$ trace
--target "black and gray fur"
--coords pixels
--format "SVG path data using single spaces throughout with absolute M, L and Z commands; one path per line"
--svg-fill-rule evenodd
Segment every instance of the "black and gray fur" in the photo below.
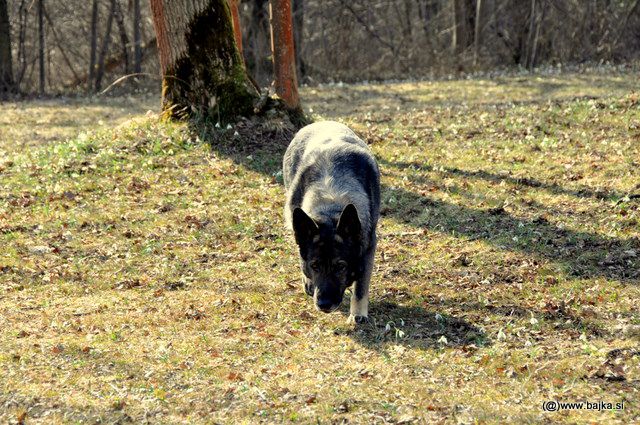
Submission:
M 380 202 L 380 173 L 376 162 L 367 145 L 349 127 L 336 122 L 326 121 L 308 125 L 298 132 L 287 149 L 283 163 L 283 175 L 286 191 L 285 218 L 288 227 L 293 230 L 299 248 L 303 282 L 308 295 L 312 296 L 318 309 L 325 312 L 334 311 L 340 305 L 346 288 L 354 284 L 350 308 L 350 320 L 358 322 L 368 319 L 368 295 L 376 245 L 376 227 L 379 216 Z

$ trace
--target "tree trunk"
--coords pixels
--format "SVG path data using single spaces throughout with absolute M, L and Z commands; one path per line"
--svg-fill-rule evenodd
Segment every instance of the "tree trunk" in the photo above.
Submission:
M 92 11 L 91 26 L 90 49 L 90 60 L 89 65 L 88 78 L 87 91 L 91 91 L 92 86 L 94 82 L 95 72 L 96 59 L 97 43 L 97 31 L 98 9 L 98 0 L 93 0 Z
M 26 49 L 25 44 L 28 19 L 28 7 L 25 0 L 21 0 L 18 12 L 19 19 L 18 38 L 18 55 L 17 59 L 19 64 L 18 72 L 16 74 L 16 78 L 14 82 L 16 90 L 19 90 L 25 74 L 27 67 Z
M 141 73 L 142 54 L 141 37 L 141 21 L 140 0 L 133 0 L 133 27 L 134 49 L 134 73 Z
M 275 84 L 276 93 L 284 102 L 286 106 L 292 110 L 299 110 L 300 106 L 297 88 L 296 67 L 292 23 L 291 4 L 290 0 L 271 0 L 271 16 L 272 48 L 274 64 Z
M 481 36 L 483 23 L 482 14 L 482 0 L 476 0 L 475 28 L 474 31 L 474 55 L 473 62 L 474 66 L 477 66 L 481 42 Z
M 454 51 L 457 55 L 461 55 L 470 45 L 473 35 L 473 31 L 475 19 L 475 9 L 473 4 L 473 0 L 454 0 L 454 21 L 455 25 L 454 34 L 455 41 L 454 46 Z
M 535 28 L 536 12 L 536 0 L 531 0 L 531 9 L 529 19 L 529 29 L 528 34 L 527 43 L 524 50 L 525 53 L 524 62 L 525 67 L 532 69 L 532 66 L 530 62 L 531 57 L 531 53 L 533 49 L 534 32 Z
M 297 74 L 301 81 L 305 77 L 306 71 L 306 65 L 304 61 L 302 53 L 304 21 L 304 0 L 292 0 L 293 12 L 293 17 L 294 25 L 293 23 L 294 39 L 294 48 L 296 55 L 296 62 Z
M 12 66 L 11 41 L 10 35 L 11 31 L 6 0 L 0 0 L 0 99 L 5 96 L 14 89 L 14 84 Z
M 452 49 L 455 54 L 458 55 L 463 51 L 466 42 L 465 37 L 466 30 L 465 25 L 463 0 L 453 0 L 453 22 L 452 45 Z
M 542 9 L 537 16 L 536 21 L 536 28 L 532 43 L 530 56 L 529 63 L 529 70 L 533 70 L 536 64 L 537 56 L 537 50 L 542 22 L 544 18 L 544 9 Z
M 247 67 L 252 76 L 263 86 L 268 85 L 272 80 L 273 67 L 270 58 L 271 53 L 270 46 L 270 37 L 269 18 L 267 8 L 268 0 L 254 0 L 250 2 L 250 20 L 246 28 L 246 34 L 244 39 L 245 55 L 244 55 Z
M 122 51 L 122 55 L 124 59 L 124 70 L 125 74 L 129 74 L 131 71 L 129 58 L 130 44 L 124 21 L 124 15 L 119 1 L 116 1 L 115 6 L 115 13 L 114 17 L 116 21 L 119 31 L 120 38 Z
M 254 113 L 254 101 L 258 99 L 259 93 L 249 80 L 234 37 L 231 13 L 227 0 L 151 0 L 150 2 L 157 38 L 159 55 L 163 79 L 162 86 L 162 109 L 165 117 L 182 119 L 192 117 L 196 114 L 202 114 L 223 122 L 229 122 L 239 116 L 247 116 Z
M 39 0 L 37 9 L 38 19 L 39 50 L 39 94 L 43 95 L 45 91 L 45 45 L 44 22 L 44 0 Z
M 102 43 L 100 54 L 98 58 L 98 62 L 95 80 L 95 91 L 100 91 L 102 79 L 104 75 L 104 71 L 105 59 L 108 52 L 111 37 L 111 33 L 115 12 L 116 4 L 116 0 L 111 0 L 111 4 L 106 26 L 105 34 L 103 38 Z

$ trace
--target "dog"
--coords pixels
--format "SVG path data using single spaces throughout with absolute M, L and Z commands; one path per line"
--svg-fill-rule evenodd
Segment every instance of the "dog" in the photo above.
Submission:
M 341 123 L 326 121 L 311 124 L 298 131 L 286 150 L 283 161 L 283 178 L 286 191 L 285 220 L 287 227 L 293 231 L 299 251 L 302 279 L 306 293 L 313 298 L 317 309 L 327 313 L 335 311 L 341 303 L 346 289 L 354 285 L 351 298 L 349 322 L 362 323 L 368 321 L 368 307 L 369 287 L 373 268 L 376 245 L 376 230 L 380 208 L 380 173 L 376 160 L 367 145 L 350 129 Z

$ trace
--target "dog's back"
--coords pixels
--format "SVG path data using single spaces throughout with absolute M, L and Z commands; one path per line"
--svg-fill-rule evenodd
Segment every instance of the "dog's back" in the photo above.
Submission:
M 352 131 L 346 126 L 337 122 L 325 121 L 309 125 L 298 132 L 285 153 L 283 164 L 283 177 L 287 195 L 285 210 L 285 218 L 288 226 L 291 227 L 292 211 L 299 206 L 317 222 L 337 221 L 344 207 L 349 204 L 355 205 L 361 222 L 364 248 L 375 239 L 375 229 L 379 216 L 380 192 L 380 176 L 377 164 L 367 145 Z

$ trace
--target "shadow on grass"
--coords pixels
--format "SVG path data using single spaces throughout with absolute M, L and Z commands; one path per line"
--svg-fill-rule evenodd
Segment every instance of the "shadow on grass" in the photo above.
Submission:
M 511 318 L 529 319 L 533 317 L 549 321 L 556 331 L 576 338 L 583 333 L 591 337 L 601 337 L 610 335 L 610 331 L 593 322 L 583 320 L 572 308 L 561 303 L 547 305 L 543 310 L 531 309 L 512 304 L 484 304 L 476 301 L 456 298 L 444 300 L 440 299 L 429 302 L 433 309 L 426 309 L 419 306 L 403 306 L 390 299 L 372 300 L 369 312 L 370 321 L 366 324 L 358 325 L 353 329 L 341 330 L 337 333 L 349 336 L 361 345 L 377 350 L 383 350 L 390 344 L 422 349 L 434 349 L 446 347 L 466 347 L 470 350 L 491 346 L 492 342 L 481 328 L 473 324 L 493 315 Z M 349 313 L 347 300 L 341 307 L 340 311 L 346 319 Z
M 552 261 L 562 267 L 569 278 L 592 278 L 601 277 L 637 285 L 640 277 L 640 262 L 636 254 L 640 252 L 640 238 L 621 239 L 611 238 L 593 233 L 570 230 L 556 226 L 542 217 L 529 220 L 514 217 L 502 209 L 490 209 L 486 210 L 470 208 L 429 198 L 407 190 L 384 188 L 383 199 L 388 199 L 390 191 L 396 200 L 393 205 L 383 205 L 383 214 L 405 224 L 472 240 L 481 240 L 498 248 L 513 251 L 517 251 Z
M 380 301 L 372 300 L 369 307 L 370 322 L 365 324 L 358 325 L 353 329 L 339 331 L 351 337 L 361 345 L 378 350 L 382 350 L 389 344 L 408 346 L 413 348 L 430 349 L 445 347 L 485 347 L 491 345 L 491 342 L 481 329 L 470 323 L 460 318 L 442 314 L 416 306 L 403 306 L 387 300 Z M 347 308 L 342 311 L 344 315 L 348 315 L 348 301 Z
M 562 301 L 558 304 L 549 304 L 542 310 L 531 309 L 512 304 L 485 304 L 474 301 L 459 299 L 450 299 L 443 302 L 442 306 L 455 312 L 463 312 L 472 316 L 477 315 L 494 315 L 512 318 L 520 318 L 529 319 L 533 317 L 546 320 L 555 323 L 554 327 L 556 331 L 564 331 L 576 337 L 583 333 L 589 336 L 596 337 L 601 337 L 610 335 L 611 331 L 600 326 L 594 322 L 586 321 L 580 317 L 571 307 L 566 305 Z
M 56 419 L 64 418 L 64 423 L 98 423 L 119 424 L 146 423 L 157 414 L 157 410 L 143 417 L 143 412 L 139 412 L 138 417 L 134 419 L 128 411 L 133 409 L 124 409 L 125 403 L 114 402 L 113 407 L 97 407 L 104 404 L 104 400 L 96 401 L 94 406 L 86 403 L 75 405 L 68 401 L 66 396 L 53 397 L 24 395 L 16 393 L 0 393 L 0 405 L 4 409 L 0 414 L 0 420 L 6 418 L 8 424 L 38 423 L 58 423 Z M 18 419 L 21 412 L 25 413 L 26 421 Z
M 489 181 L 495 183 L 505 182 L 515 186 L 525 186 L 531 188 L 542 189 L 557 195 L 568 195 L 581 198 L 590 198 L 613 201 L 618 200 L 626 195 L 615 191 L 594 189 L 589 187 L 583 186 L 577 189 L 568 189 L 555 183 L 548 183 L 529 177 L 515 177 L 493 173 L 482 170 L 465 170 L 454 167 L 440 167 L 436 168 L 428 164 L 423 164 L 416 162 L 395 162 L 379 159 L 379 163 L 384 166 L 392 167 L 400 170 L 411 169 L 425 171 L 436 171 L 450 176 Z

